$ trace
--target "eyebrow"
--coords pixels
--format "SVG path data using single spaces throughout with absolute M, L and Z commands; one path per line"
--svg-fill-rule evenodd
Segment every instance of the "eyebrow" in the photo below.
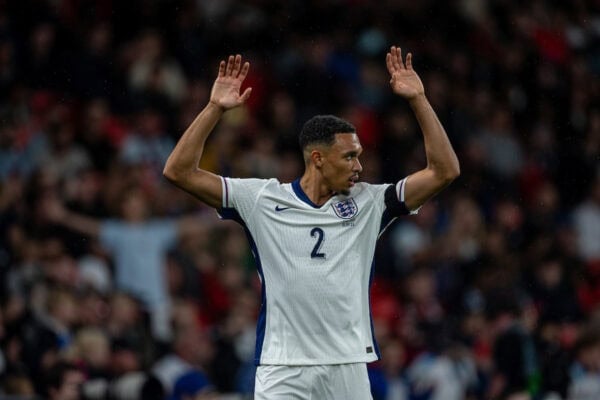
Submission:
M 346 152 L 342 154 L 343 157 L 352 156 L 358 156 L 361 152 L 362 154 L 362 149 L 358 150 L 351 150 Z

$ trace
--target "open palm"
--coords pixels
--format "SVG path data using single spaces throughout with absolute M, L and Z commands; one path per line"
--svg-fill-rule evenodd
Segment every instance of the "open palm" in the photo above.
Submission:
M 424 87 L 421 80 L 418 75 L 414 70 L 412 66 L 412 54 L 408 53 L 406 57 L 406 65 L 402 58 L 401 48 L 392 46 L 386 57 L 386 62 L 387 68 L 391 76 L 390 84 L 392 88 L 393 92 L 409 100 L 415 98 L 420 95 L 424 94 Z
M 242 66 L 242 58 L 239 54 L 235 56 L 229 56 L 227 62 L 221 61 L 219 67 L 218 75 L 211 90 L 210 101 L 226 110 L 236 107 L 244 103 L 249 98 L 252 88 L 248 88 L 240 95 L 241 86 L 247 75 L 250 65 L 246 61 Z

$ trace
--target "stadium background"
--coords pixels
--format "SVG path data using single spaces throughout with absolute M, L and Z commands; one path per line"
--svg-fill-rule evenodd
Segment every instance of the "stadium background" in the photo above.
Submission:
M 392 1 L 330 0 L 312 1 L 236 0 L 56 0 L 2 1 L 0 6 L 0 398 L 48 398 L 47 388 L 66 362 L 83 372 L 88 395 L 127 386 L 134 399 L 143 386 L 159 394 L 160 384 L 149 375 L 159 364 L 180 366 L 182 357 L 202 371 L 176 386 L 183 390 L 211 383 L 221 398 L 251 398 L 254 325 L 260 300 L 257 278 L 243 232 L 167 183 L 161 174 L 163 164 L 179 135 L 207 101 L 218 61 L 230 53 L 242 53 L 252 64 L 247 84 L 254 89 L 247 106 L 228 113 L 211 136 L 204 160 L 206 167 L 226 176 L 296 178 L 302 169 L 295 136 L 304 121 L 313 114 L 334 113 L 355 123 L 364 148 L 364 181 L 393 182 L 425 164 L 420 134 L 407 104 L 391 95 L 383 56 L 392 43 L 414 53 L 414 65 L 424 81 L 427 94 L 444 125 L 460 158 L 462 176 L 414 218 L 401 219 L 381 238 L 372 293 L 373 320 L 384 360 L 370 366 L 374 399 L 485 399 L 489 398 L 600 399 L 600 392 L 600 2 L 593 0 L 519 2 L 515 0 Z M 164 271 L 172 306 L 169 316 L 172 336 L 153 336 L 147 311 L 139 297 L 123 291 L 114 281 L 115 259 L 96 239 L 65 228 L 51 216 L 58 204 L 100 222 L 121 217 L 122 197 L 133 192 L 155 219 L 193 220 L 196 229 L 186 230 L 165 254 Z

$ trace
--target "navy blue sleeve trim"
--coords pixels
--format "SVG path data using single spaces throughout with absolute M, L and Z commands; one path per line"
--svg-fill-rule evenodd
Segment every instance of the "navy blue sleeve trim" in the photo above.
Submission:
M 242 218 L 238 211 L 233 208 L 228 208 L 224 207 L 216 211 L 221 217 L 221 218 L 225 220 L 231 220 L 235 221 L 244 226 L 245 226 L 245 223 Z
M 396 185 L 390 185 L 386 190 L 384 199 L 386 208 L 386 212 L 388 212 L 390 217 L 395 217 L 404 215 L 408 215 L 410 212 L 407 208 L 404 202 L 399 200 L 396 191 Z

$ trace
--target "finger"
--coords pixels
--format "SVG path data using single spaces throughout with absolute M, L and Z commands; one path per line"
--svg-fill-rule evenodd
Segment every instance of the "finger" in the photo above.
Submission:
M 226 62 L 222 60 L 219 65 L 218 76 L 218 77 L 222 77 L 225 76 Z
M 406 57 L 406 65 L 407 69 L 412 70 L 412 53 L 409 52 Z
M 237 77 L 240 71 L 241 67 L 241 55 L 237 54 L 235 57 L 234 61 L 233 72 L 232 70 L 233 77 Z
M 239 78 L 243 81 L 246 77 L 249 70 L 250 65 L 249 62 L 245 62 L 242 67 L 239 76 Z
M 394 71 L 399 71 L 397 70 L 401 69 L 400 63 L 398 60 L 398 48 L 397 48 L 394 46 L 392 46 L 391 49 L 391 58 L 392 64 L 394 68 Z
M 403 62 L 402 55 L 402 49 L 400 48 L 398 48 L 398 60 L 401 69 L 405 69 L 404 60 Z
M 231 76 L 232 71 L 234 63 L 234 56 L 230 55 L 227 62 L 226 71 L 226 76 Z
M 245 102 L 250 96 L 252 90 L 251 86 L 244 91 L 240 97 L 240 101 L 243 102 Z
M 392 74 L 394 73 L 394 67 L 392 61 L 392 54 L 388 52 L 386 55 L 386 65 L 389 73 Z

